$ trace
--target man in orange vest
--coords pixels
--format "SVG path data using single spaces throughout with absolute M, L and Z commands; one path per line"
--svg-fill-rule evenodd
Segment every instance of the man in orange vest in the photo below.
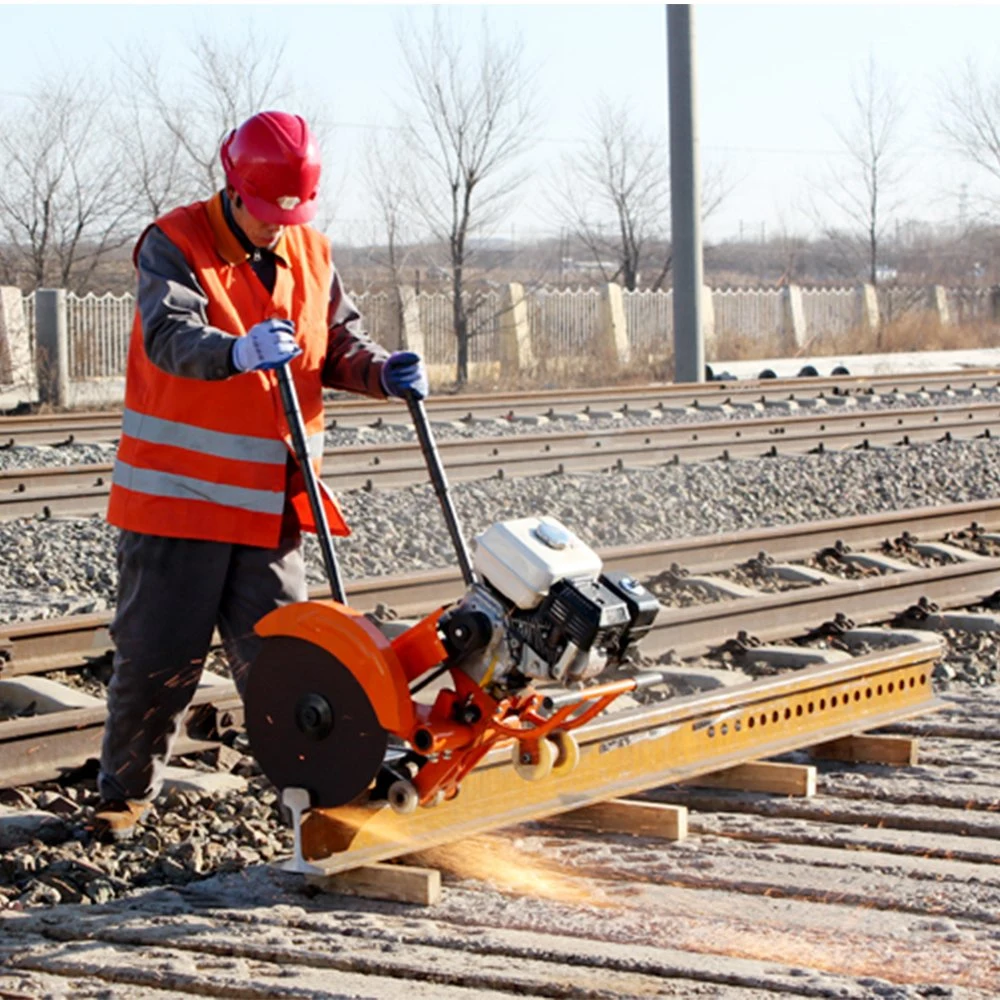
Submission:
M 199 680 L 214 628 L 220 631 L 235 684 L 241 695 L 259 643 L 253 624 L 276 606 L 308 598 L 300 531 L 315 529 L 301 473 L 294 456 L 273 369 L 287 363 L 297 388 L 314 468 L 319 469 L 323 452 L 323 387 L 347 390 L 377 398 L 428 395 L 427 377 L 419 355 L 406 351 L 391 354 L 370 340 L 332 262 L 329 240 L 306 224 L 314 217 L 321 165 L 318 149 L 304 119 L 270 110 L 253 116 L 228 135 L 220 150 L 227 186 L 212 198 L 168 212 L 142 233 L 134 252 L 139 290 L 127 365 L 125 409 L 108 510 L 108 521 L 121 529 L 117 553 L 119 579 L 117 609 L 110 629 L 116 648 L 103 747 L 94 833 L 105 839 L 123 840 L 132 834 L 162 786 L 164 768 Z M 327 516 L 334 534 L 350 533 L 334 500 L 326 494 Z

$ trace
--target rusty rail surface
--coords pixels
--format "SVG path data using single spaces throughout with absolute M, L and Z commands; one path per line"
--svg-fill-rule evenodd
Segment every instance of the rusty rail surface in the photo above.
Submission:
M 897 374 L 704 382 L 696 384 L 649 384 L 532 392 L 447 394 L 433 395 L 426 404 L 432 420 L 459 419 L 469 414 L 482 418 L 505 417 L 512 412 L 521 415 L 543 415 L 549 410 L 620 407 L 625 403 L 630 407 L 714 405 L 724 401 L 777 401 L 814 396 L 901 392 L 934 392 L 997 388 L 1000 372 L 996 369 L 972 369 L 960 372 Z M 94 443 L 115 440 L 120 432 L 121 410 L 109 410 L 0 417 L 0 446 L 71 443 Z M 348 397 L 327 402 L 327 418 L 349 426 L 406 417 L 401 404 Z
M 577 431 L 442 441 L 437 445 L 452 482 L 695 462 L 716 459 L 756 458 L 790 454 L 1000 436 L 1000 404 L 975 404 L 930 411 L 926 408 L 896 409 L 868 412 L 811 412 L 807 415 L 754 418 L 597 431 Z M 105 510 L 113 466 L 107 463 L 0 471 L 0 517 L 83 515 Z M 399 488 L 425 482 L 426 468 L 415 442 L 347 446 L 326 451 L 323 478 L 333 490 Z
M 307 810 L 297 790 L 285 790 L 285 802 L 293 809 L 298 851 L 287 867 L 300 872 L 332 873 L 407 854 L 489 830 L 570 811 L 592 803 L 633 794 L 744 762 L 774 755 L 906 719 L 938 707 L 930 675 L 944 641 L 930 636 L 926 641 L 861 657 L 848 663 L 807 668 L 793 674 L 604 716 L 575 731 L 581 748 L 577 767 L 536 782 L 523 781 L 513 770 L 510 747 L 498 748 L 465 778 L 460 795 L 450 801 L 401 817 L 385 804 Z

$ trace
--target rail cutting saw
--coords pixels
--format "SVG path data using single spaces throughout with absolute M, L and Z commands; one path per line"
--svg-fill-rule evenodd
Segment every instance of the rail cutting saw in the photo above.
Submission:
M 256 626 L 263 648 L 251 667 L 246 694 L 246 724 L 252 750 L 263 771 L 277 787 L 306 789 L 312 807 L 334 807 L 356 802 L 385 803 L 401 815 L 450 800 L 458 794 L 464 777 L 497 745 L 510 744 L 513 769 L 527 781 L 574 768 L 581 752 L 572 731 L 592 720 L 622 694 L 662 681 L 661 672 L 638 672 L 601 683 L 601 677 L 623 663 L 650 628 L 660 608 L 655 596 L 624 572 L 604 572 L 601 558 L 571 531 L 551 517 L 527 517 L 495 523 L 476 537 L 470 559 L 421 399 L 410 393 L 407 403 L 464 578 L 465 594 L 390 638 L 372 617 L 348 606 L 319 492 L 323 487 L 310 466 L 301 414 L 290 373 L 283 367 L 275 370 L 297 457 L 304 474 L 333 598 L 292 604 L 269 613 Z

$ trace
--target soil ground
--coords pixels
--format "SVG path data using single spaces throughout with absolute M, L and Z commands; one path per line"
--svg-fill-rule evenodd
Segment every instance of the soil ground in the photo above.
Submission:
M 962 1000 L 996 998 L 1000 966 L 1000 688 L 949 692 L 945 709 L 894 730 L 919 734 L 921 758 L 915 767 L 820 763 L 819 795 L 803 799 L 673 786 L 650 793 L 657 800 L 689 805 L 691 835 L 682 842 L 567 832 L 554 823 L 528 825 L 457 843 L 411 860 L 441 869 L 445 887 L 441 903 L 425 908 L 319 893 L 296 876 L 261 866 L 176 888 L 160 888 L 108 904 L 0 913 L 0 998 L 93 998 L 272 997 L 464 998 L 533 997 L 577 998 L 719 997 L 743 1000 L 775 996 L 870 998 L 950 997 Z

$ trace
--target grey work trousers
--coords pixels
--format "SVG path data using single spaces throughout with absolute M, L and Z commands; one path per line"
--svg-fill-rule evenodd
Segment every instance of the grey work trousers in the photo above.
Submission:
M 104 800 L 150 801 L 161 791 L 163 772 L 200 679 L 215 627 L 219 629 L 236 689 L 243 695 L 249 666 L 259 650 L 260 640 L 252 628 L 261 617 L 278 606 L 308 598 L 301 537 L 284 542 L 276 549 L 121 532 L 117 546 L 118 604 L 110 630 L 115 647 L 114 670 L 108 693 L 108 715 L 102 749 L 99 791 Z

